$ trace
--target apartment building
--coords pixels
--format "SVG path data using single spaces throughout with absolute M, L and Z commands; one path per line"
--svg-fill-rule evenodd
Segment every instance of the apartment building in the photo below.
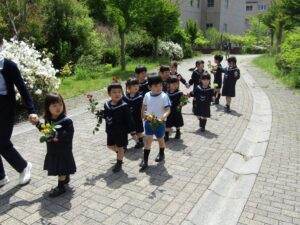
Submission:
M 267 11 L 270 5 L 271 0 L 181 0 L 180 4 L 182 11 L 182 16 L 183 26 L 185 26 L 186 20 L 190 18 L 191 19 L 198 21 L 199 26 L 202 30 L 206 30 L 210 27 L 215 27 L 218 31 L 222 32 L 226 32 L 232 34 L 241 34 L 245 32 L 249 27 L 249 18 L 259 13 L 263 13 Z

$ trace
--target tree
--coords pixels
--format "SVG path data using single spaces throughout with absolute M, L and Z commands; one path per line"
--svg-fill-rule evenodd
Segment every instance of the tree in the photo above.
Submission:
M 300 1 L 298 0 L 284 0 L 283 8 L 286 14 L 288 14 L 294 22 L 299 24 L 300 22 Z
M 125 55 L 126 57 L 125 40 L 125 35 L 130 31 L 139 23 L 141 15 L 141 11 L 142 1 L 138 0 L 106 0 L 106 14 L 108 18 L 108 21 L 112 23 L 116 28 L 118 30 L 121 41 L 121 69 L 125 71 L 126 64 Z
M 144 9 L 146 13 L 143 17 L 143 23 L 146 29 L 149 33 L 155 40 L 154 47 L 154 54 L 156 58 L 158 55 L 158 42 L 159 38 L 163 38 L 174 31 L 178 27 L 179 23 L 180 12 L 178 4 L 173 3 L 167 0 L 148 0 L 144 2 Z
M 189 19 L 188 19 L 186 23 L 186 27 L 185 30 L 188 35 L 189 35 L 190 39 L 191 45 L 193 45 L 198 35 L 199 30 L 197 22 L 193 20 Z
M 103 24 L 107 24 L 108 23 L 108 19 L 105 13 L 106 9 L 106 4 L 105 0 L 83 0 L 83 1 L 89 8 L 90 12 L 90 16 L 95 20 Z

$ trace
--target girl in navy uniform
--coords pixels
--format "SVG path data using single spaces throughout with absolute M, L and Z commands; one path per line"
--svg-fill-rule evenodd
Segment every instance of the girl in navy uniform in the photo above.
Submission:
M 222 78 L 222 71 L 223 69 L 221 63 L 223 60 L 223 56 L 221 55 L 215 55 L 214 57 L 214 61 L 216 65 L 216 66 L 213 67 L 214 79 L 215 98 L 215 104 L 219 105 L 219 101 L 221 96 Z
M 182 118 L 181 108 L 182 106 L 180 102 L 180 99 L 183 94 L 183 92 L 179 90 L 179 86 L 178 79 L 174 77 L 169 79 L 169 90 L 167 93 L 170 99 L 171 103 L 171 110 L 170 114 L 167 119 L 166 124 L 165 141 L 166 143 L 169 139 L 169 133 L 172 127 L 176 127 L 176 132 L 175 139 L 180 139 L 181 136 L 180 129 L 184 124 L 183 117 Z
M 122 165 L 124 156 L 124 150 L 128 144 L 128 133 L 132 133 L 131 134 L 135 140 L 136 138 L 136 132 L 134 128 L 132 116 L 129 108 L 127 104 L 122 100 L 123 94 L 123 90 L 121 84 L 117 83 L 113 83 L 108 86 L 108 93 L 111 99 L 105 103 L 104 107 L 103 116 L 106 121 L 107 144 L 108 148 L 117 153 L 117 161 L 113 170 L 114 173 L 118 172 L 122 169 Z
M 208 73 L 204 68 L 204 64 L 205 64 L 203 60 L 199 60 L 201 61 L 196 61 L 196 66 L 195 68 L 191 68 L 190 71 L 194 71 L 193 72 L 191 76 L 191 79 L 189 81 L 189 86 L 193 85 L 193 89 L 194 91 L 197 87 L 197 86 L 201 84 L 201 78 L 203 75 L 207 75 Z M 195 97 L 193 100 L 193 114 L 195 111 Z
M 147 92 L 149 92 L 148 84 L 147 79 L 147 68 L 145 66 L 141 65 L 140 65 L 135 68 L 135 73 L 136 73 L 139 84 L 139 93 L 144 97 Z
M 182 76 L 180 73 L 179 75 L 177 71 L 178 63 L 174 61 L 175 62 L 171 62 L 170 67 L 170 77 L 176 77 L 178 80 L 179 81 L 183 84 L 188 88 L 189 88 L 189 84 L 187 82 Z
M 25 103 L 26 108 L 29 115 L 30 122 L 34 123 L 38 120 L 32 100 L 28 91 L 22 78 L 19 70 L 16 64 L 12 61 L 7 59 L 0 55 L 0 187 L 3 186 L 9 182 L 9 179 L 5 172 L 1 157 L 2 157 L 20 174 L 19 179 L 19 184 L 22 185 L 29 183 L 31 175 L 30 171 L 31 171 L 32 164 L 24 159 L 18 152 L 14 147 L 10 139 L 12 134 L 14 124 L 15 116 L 16 104 L 15 91 L 14 87 L 17 88 Z M 2 49 L 3 43 L 3 38 L 0 34 L 0 49 Z
M 76 166 L 72 150 L 72 146 L 74 133 L 74 129 L 72 120 L 66 116 L 66 109 L 64 101 L 60 94 L 55 93 L 51 93 L 46 96 L 45 101 L 45 116 L 44 114 L 45 123 L 38 122 L 36 126 L 40 130 L 44 129 L 48 124 L 53 123 L 59 126 L 56 130 L 54 137 L 50 138 L 46 141 L 47 145 L 47 152 L 44 163 L 44 170 L 48 170 L 48 176 L 58 176 L 58 186 L 50 191 L 49 197 L 56 197 L 61 195 L 66 192 L 65 185 L 69 183 L 70 179 L 70 174 L 74 174 L 76 171 Z
M 131 112 L 134 124 L 135 130 L 137 134 L 138 139 L 135 148 L 142 148 L 144 147 L 143 136 L 144 129 L 143 125 L 143 121 L 141 117 L 141 110 L 143 101 L 143 97 L 139 92 L 139 83 L 137 79 L 135 78 L 129 78 L 126 83 L 127 93 L 127 94 L 123 96 L 123 101 L 128 104 L 129 107 Z
M 163 91 L 164 92 L 166 93 L 168 90 L 168 81 L 170 77 L 170 67 L 167 65 L 164 65 L 160 66 L 160 75 L 162 79 Z
M 213 95 L 214 95 L 214 89 L 209 86 L 210 82 L 210 74 L 206 74 L 201 77 L 201 85 L 199 85 L 189 94 L 194 97 L 196 101 L 195 114 L 199 120 L 199 124 L 202 132 L 204 132 L 207 120 L 211 115 L 210 111 L 210 107 Z
M 235 97 L 235 88 L 237 80 L 240 78 L 240 71 L 236 64 L 238 62 L 237 61 L 236 57 L 232 56 L 234 57 L 229 57 L 227 61 L 228 61 L 228 67 L 223 69 L 224 77 L 222 93 L 223 94 L 221 95 L 226 97 L 226 108 L 225 108 L 227 112 L 231 112 L 230 108 L 231 100 L 232 97 Z

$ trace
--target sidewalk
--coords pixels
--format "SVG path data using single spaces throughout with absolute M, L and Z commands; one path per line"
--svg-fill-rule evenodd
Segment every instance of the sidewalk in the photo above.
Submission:
M 183 109 L 185 125 L 182 131 L 182 140 L 175 140 L 171 139 L 167 146 L 165 163 L 155 164 L 154 159 L 158 151 L 158 147 L 156 143 L 152 149 L 149 162 L 151 166 L 146 173 L 138 173 L 138 165 L 143 154 L 142 150 L 129 149 L 125 156 L 123 172 L 116 174 L 110 172 L 115 161 L 115 155 L 106 149 L 106 137 L 103 125 L 96 135 L 91 134 L 95 123 L 94 117 L 83 109 L 77 111 L 72 118 L 75 126 L 74 153 L 78 168 L 78 172 L 72 177 L 69 193 L 56 199 L 49 199 L 47 195 L 49 190 L 56 185 L 56 178 L 47 177 L 46 172 L 42 168 L 46 149 L 45 145 L 39 143 L 39 133 L 35 130 L 20 128 L 13 138 L 13 142 L 24 157 L 33 163 L 32 180 L 30 184 L 22 188 L 16 187 L 18 175 L 9 165 L 5 164 L 11 182 L 0 190 L 0 224 L 105 224 L 109 225 L 116 224 L 120 225 L 125 224 L 161 224 L 178 225 L 184 220 L 220 171 L 240 140 L 248 124 L 252 110 L 252 97 L 249 89 L 244 80 L 240 79 L 237 85 L 237 97 L 233 101 L 231 115 L 223 112 L 224 99 L 222 98 L 220 106 L 212 106 L 212 117 L 207 123 L 207 132 L 203 134 L 198 129 L 198 122 L 191 112 L 191 103 Z M 187 69 L 194 66 L 194 60 L 188 60 L 181 64 L 179 70 L 188 80 L 191 74 Z M 241 71 L 247 68 L 242 66 Z M 206 62 L 208 57 L 203 57 Z M 129 147 L 133 146 L 132 141 Z

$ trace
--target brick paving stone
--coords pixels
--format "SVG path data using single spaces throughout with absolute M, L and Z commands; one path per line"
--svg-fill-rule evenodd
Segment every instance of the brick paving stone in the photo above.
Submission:
M 143 154 L 142 150 L 133 149 L 134 142 L 130 141 L 129 148 L 125 155 L 123 171 L 118 174 L 113 174 L 111 170 L 115 162 L 115 155 L 106 148 L 106 136 L 103 125 L 95 136 L 91 133 L 95 123 L 94 117 L 86 111 L 86 100 L 81 96 L 81 100 L 71 100 L 81 107 L 81 111 L 70 111 L 75 126 L 74 149 L 74 156 L 79 170 L 71 179 L 70 186 L 66 195 L 55 199 L 49 199 L 47 195 L 49 190 L 57 184 L 57 177 L 48 177 L 43 168 L 43 163 L 46 151 L 45 145 L 39 143 L 39 133 L 35 130 L 23 130 L 17 124 L 16 128 L 18 132 L 12 138 L 13 142 L 24 157 L 33 163 L 31 184 L 21 188 L 15 187 L 18 180 L 18 174 L 4 161 L 5 169 L 12 182 L 0 189 L 0 224 L 8 224 L 18 221 L 28 224 L 54 223 L 61 224 L 108 224 L 104 221 L 119 224 L 176 224 L 180 224 L 214 179 L 234 149 L 242 135 L 248 123 L 252 109 L 252 97 L 248 88 L 244 81 L 240 79 L 237 84 L 237 96 L 232 103 L 233 114 L 225 114 L 223 108 L 225 101 L 222 97 L 220 106 L 211 106 L 212 118 L 207 121 L 207 132 L 203 133 L 199 132 L 198 122 L 191 112 L 191 104 L 187 105 L 183 110 L 185 125 L 182 129 L 182 140 L 173 140 L 174 132 L 166 146 L 166 162 L 158 164 L 153 161 L 159 149 L 155 141 L 149 158 L 150 166 L 148 172 L 142 174 L 138 172 L 139 164 Z M 269 179 L 278 181 L 274 184 L 278 190 L 269 196 L 282 200 L 275 203 L 293 205 L 298 199 L 299 183 L 293 181 L 293 173 L 298 170 L 298 163 L 295 159 L 291 165 L 287 164 L 289 170 L 284 168 L 285 173 L 281 173 L 284 179 L 277 180 L 276 166 L 265 168 L 272 171 L 272 175 L 264 178 L 264 183 L 269 183 Z M 191 75 L 187 68 L 193 67 L 196 59 L 183 61 L 179 67 L 179 71 L 188 80 Z M 280 192 L 285 184 L 290 184 L 291 189 Z M 290 157 L 295 158 L 297 151 L 297 145 Z M 286 207 L 286 214 L 290 215 L 291 208 Z M 206 61 L 213 57 L 201 57 Z M 97 98 L 102 100 L 104 95 L 100 94 Z M 273 160 L 279 165 L 281 160 Z M 290 140 L 290 134 L 284 138 Z M 285 192 L 290 197 L 282 196 Z M 181 85 L 184 92 L 188 91 Z M 269 209 L 277 206 L 271 205 Z

